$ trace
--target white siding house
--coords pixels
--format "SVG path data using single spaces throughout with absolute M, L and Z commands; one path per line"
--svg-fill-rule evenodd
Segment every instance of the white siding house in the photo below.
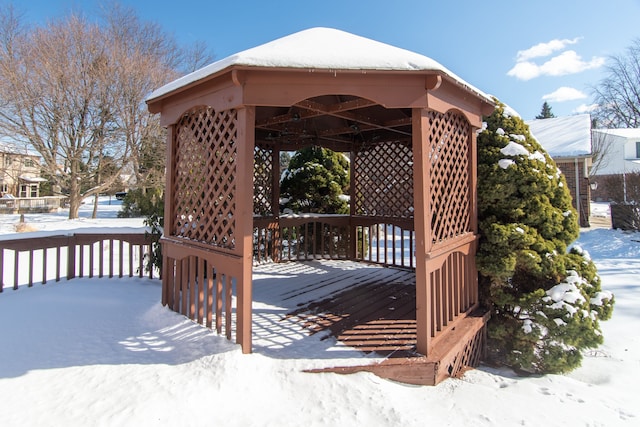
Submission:
M 640 128 L 634 128 L 630 129 L 595 129 L 592 131 L 594 143 L 601 143 L 607 147 L 604 153 L 602 165 L 597 165 L 593 175 L 608 175 L 621 174 L 635 172 L 640 172 Z
M 39 197 L 39 184 L 47 180 L 40 176 L 41 169 L 40 164 L 40 156 L 36 153 L 25 148 L 21 148 L 17 145 L 0 141 L 0 197 L 7 195 L 22 198 L 34 198 Z

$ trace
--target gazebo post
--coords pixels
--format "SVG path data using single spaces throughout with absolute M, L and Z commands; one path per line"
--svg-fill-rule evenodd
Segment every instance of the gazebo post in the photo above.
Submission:
M 279 203 L 280 199 L 280 161 L 281 145 L 278 141 L 278 143 L 274 144 L 272 151 L 272 198 L 271 202 L 272 206 L 272 210 L 271 214 L 275 217 L 279 217 L 280 211 Z
M 427 355 L 430 346 L 431 336 L 431 296 L 427 265 L 427 253 L 431 245 L 430 237 L 431 233 L 430 191 L 430 163 L 427 157 L 426 149 L 429 145 L 427 140 L 428 136 L 429 120 L 426 109 L 415 107 L 412 111 L 412 137 L 414 188 L 414 219 L 416 254 L 416 317 L 417 339 L 417 351 L 422 354 Z
M 255 134 L 254 130 L 255 124 L 255 107 L 247 106 L 237 109 L 237 139 L 236 144 L 237 150 L 236 169 L 237 167 L 235 202 L 236 206 L 236 247 L 242 259 L 241 271 L 237 279 L 236 343 L 241 345 L 243 354 L 250 353 L 252 349 L 251 325 L 252 321 L 252 276 L 253 254 L 253 178 Z
M 350 175 L 349 192 L 349 205 L 350 209 L 349 216 L 349 241 L 347 257 L 352 260 L 357 259 L 357 253 L 358 237 L 357 228 L 354 224 L 353 218 L 356 214 L 356 194 L 355 192 L 356 184 L 355 180 L 357 176 L 355 169 L 355 160 L 358 153 L 352 146 L 350 153 L 349 171 Z
M 174 217 L 175 206 L 172 202 L 174 198 L 174 190 L 173 186 L 175 154 L 175 124 L 167 125 L 166 140 L 166 164 L 165 162 L 166 171 L 164 199 L 164 227 L 168 230 L 171 226 L 171 222 Z M 168 283 L 173 274 L 173 263 L 170 264 L 165 251 L 163 248 L 162 273 L 162 305 L 167 305 L 170 300 Z M 162 241 L 160 244 L 163 245 Z

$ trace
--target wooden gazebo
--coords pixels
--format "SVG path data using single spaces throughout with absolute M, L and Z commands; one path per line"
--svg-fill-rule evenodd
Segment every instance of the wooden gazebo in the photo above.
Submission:
M 228 339 L 234 337 L 246 354 L 252 351 L 252 265 L 256 259 L 272 261 L 329 257 L 351 259 L 415 269 L 417 352 L 429 356 L 465 318 L 478 307 L 477 274 L 474 259 L 477 235 L 476 214 L 476 131 L 481 125 L 481 117 L 493 110 L 492 100 L 431 59 L 418 54 L 333 29 L 317 28 L 303 31 L 228 57 L 154 91 L 147 100 L 150 112 L 161 113 L 161 122 L 167 129 L 167 175 L 163 256 L 163 282 L 162 303 L 220 332 L 225 327 Z M 279 209 L 280 151 L 292 151 L 311 144 L 349 153 L 351 166 L 350 215 L 344 217 L 284 218 Z M 454 351 L 478 353 L 482 324 Z M 393 242 L 373 251 L 372 238 L 402 243 L 398 249 Z M 234 327 L 231 316 L 233 291 L 236 298 Z

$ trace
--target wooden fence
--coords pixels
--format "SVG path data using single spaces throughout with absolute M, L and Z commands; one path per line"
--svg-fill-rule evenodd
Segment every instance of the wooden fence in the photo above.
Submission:
M 21 285 L 33 286 L 34 282 L 44 284 L 51 280 L 59 281 L 64 278 L 68 280 L 77 277 L 131 277 L 148 275 L 151 279 L 154 274 L 153 268 L 146 271 L 145 262 L 151 250 L 153 238 L 145 233 L 91 234 L 76 234 L 21 238 L 9 240 L 0 240 L 0 292 L 10 283 L 15 290 Z
M 55 196 L 45 196 L 47 197 L 25 198 L 0 198 L 0 214 L 36 213 L 40 213 L 53 212 L 60 208 L 62 208 L 68 199 L 67 197 Z

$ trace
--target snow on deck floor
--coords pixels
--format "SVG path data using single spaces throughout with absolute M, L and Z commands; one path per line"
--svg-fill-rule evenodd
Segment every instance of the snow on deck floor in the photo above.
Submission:
M 320 333 L 310 336 L 309 331 L 304 329 L 300 321 L 294 317 L 287 317 L 287 314 L 313 301 L 320 301 L 359 282 L 374 279 L 381 282 L 392 280 L 398 270 L 349 261 L 324 261 L 317 261 L 270 264 L 262 264 L 253 268 L 253 347 L 255 352 L 278 358 L 306 358 L 357 359 L 352 362 L 362 364 L 364 357 L 373 361 L 383 359 L 372 354 L 368 356 L 331 338 L 327 338 L 328 333 Z

